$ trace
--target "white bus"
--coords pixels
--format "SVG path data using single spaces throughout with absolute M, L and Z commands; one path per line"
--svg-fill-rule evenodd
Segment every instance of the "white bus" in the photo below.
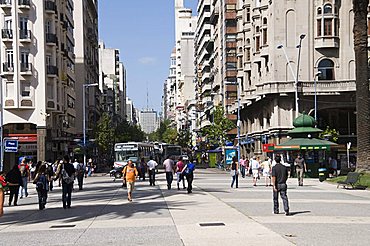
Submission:
M 123 167 L 127 164 L 128 160 L 132 160 L 135 164 L 138 164 L 143 157 L 146 162 L 149 160 L 150 156 L 154 156 L 154 145 L 149 143 L 133 142 L 130 142 L 126 143 L 116 143 L 115 146 L 115 155 L 114 168 L 118 168 Z

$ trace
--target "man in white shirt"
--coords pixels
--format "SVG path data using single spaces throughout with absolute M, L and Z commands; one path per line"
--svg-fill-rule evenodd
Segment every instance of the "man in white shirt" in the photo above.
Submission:
M 149 180 L 150 186 L 155 185 L 155 169 L 157 165 L 158 167 L 158 164 L 155 160 L 154 162 L 152 155 L 150 158 L 150 161 L 147 162 L 148 171 L 149 175 Z
M 163 165 L 165 169 L 166 174 L 166 178 L 168 190 L 170 190 L 173 179 L 174 165 L 174 161 L 168 156 L 166 160 L 163 163 Z
M 254 155 L 251 161 L 250 167 L 252 170 L 253 180 L 253 184 L 254 182 L 253 186 L 256 186 L 256 183 L 259 176 L 259 171 L 260 165 L 258 161 L 257 162 L 257 157 L 255 156 Z

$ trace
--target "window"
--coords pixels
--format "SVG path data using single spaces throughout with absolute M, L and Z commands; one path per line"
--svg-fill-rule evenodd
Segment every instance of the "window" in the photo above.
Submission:
M 267 45 L 267 28 L 263 28 L 265 29 L 262 29 L 262 45 Z
M 255 38 L 256 52 L 259 52 L 260 50 L 260 36 L 256 36 Z
M 245 50 L 245 60 L 248 62 L 250 62 L 251 56 L 251 51 L 250 47 L 247 47 Z
M 21 85 L 21 93 L 22 97 L 30 97 L 31 90 L 31 86 L 30 82 L 26 81 L 23 81 Z
M 324 36 L 331 36 L 333 35 L 332 28 L 332 24 L 333 20 L 331 19 L 324 19 Z
M 20 52 L 21 69 L 22 72 L 27 71 L 29 71 L 29 51 L 24 50 Z
M 332 14 L 332 6 L 330 4 L 326 4 L 324 7 L 324 14 Z
M 227 62 L 226 65 L 226 70 L 236 70 L 237 66 L 236 62 Z
M 332 60 L 328 59 L 324 59 L 319 62 L 318 69 L 321 73 L 320 77 L 319 75 L 319 80 L 334 80 L 334 63 Z
M 246 10 L 246 22 L 248 22 L 249 23 L 251 19 L 250 16 L 251 18 L 250 7 L 247 7 Z
M 321 15 L 322 14 L 322 10 L 320 6 L 317 10 L 317 15 Z
M 47 98 L 50 99 L 54 99 L 54 88 L 53 84 L 48 83 L 47 86 Z
M 7 49 L 6 52 L 6 64 L 7 62 L 6 66 L 9 67 L 13 67 L 14 62 L 13 59 L 13 50 L 11 49 Z
M 236 9 L 236 4 L 226 4 L 226 11 L 235 11 Z
M 14 95 L 14 82 L 12 81 L 8 81 L 6 82 L 5 97 L 10 98 L 12 98 Z
M 321 19 L 318 19 L 317 22 L 317 35 L 318 37 L 323 35 L 321 35 L 322 31 L 321 29 L 322 23 Z

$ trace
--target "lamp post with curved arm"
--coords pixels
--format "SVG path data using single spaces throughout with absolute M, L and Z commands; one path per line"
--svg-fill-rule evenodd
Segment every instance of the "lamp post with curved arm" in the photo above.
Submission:
M 86 92 L 85 93 L 86 88 L 98 86 L 100 85 L 98 83 L 94 83 L 92 84 L 83 84 L 83 145 L 84 151 L 83 149 L 84 157 L 84 165 L 86 166 L 87 162 L 86 164 L 86 94 L 85 96 Z

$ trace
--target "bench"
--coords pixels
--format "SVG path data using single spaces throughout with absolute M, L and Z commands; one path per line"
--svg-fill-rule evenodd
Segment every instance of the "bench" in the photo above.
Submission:
M 358 183 L 360 179 L 361 173 L 353 172 L 349 172 L 347 175 L 346 180 L 342 181 L 338 181 L 337 184 L 337 188 L 341 185 L 344 187 L 342 188 L 347 188 L 348 185 L 351 185 L 354 190 L 356 183 Z

